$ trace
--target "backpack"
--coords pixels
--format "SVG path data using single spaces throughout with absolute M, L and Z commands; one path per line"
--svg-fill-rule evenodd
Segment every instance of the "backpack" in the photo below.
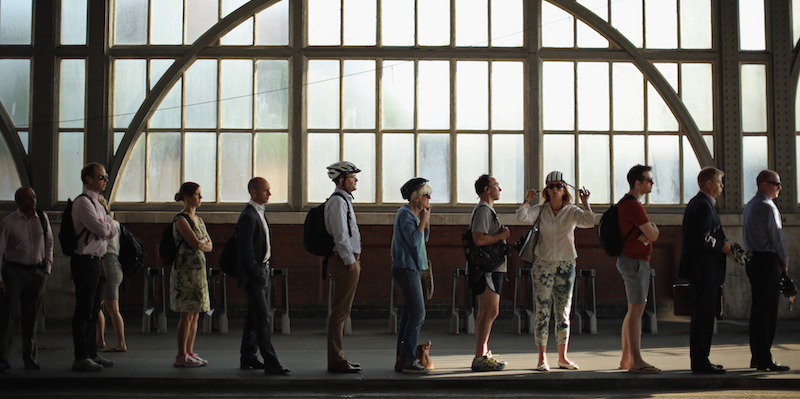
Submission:
M 235 228 L 232 236 L 225 244 L 219 258 L 219 268 L 227 275 L 237 279 L 238 269 L 237 237 L 237 232 Z
M 491 272 L 503 264 L 510 253 L 510 249 L 506 241 L 502 240 L 495 243 L 483 246 L 478 246 L 474 243 L 472 235 L 471 225 L 476 212 L 473 212 L 471 219 L 470 227 L 462 235 L 462 246 L 469 268 L 477 269 L 481 272 Z M 492 212 L 493 219 L 497 220 L 496 214 Z
M 609 208 L 603 215 L 598 225 L 598 236 L 600 244 L 603 249 L 608 256 L 616 257 L 622 254 L 624 243 L 637 227 L 635 226 L 623 237 L 620 228 L 618 210 L 620 204 L 624 201 L 630 199 L 634 199 L 634 196 L 626 194 L 618 203 L 612 204 Z
M 166 226 L 162 233 L 158 248 L 158 252 L 162 265 L 170 265 L 172 264 L 180 246 L 186 242 L 181 238 L 176 246 L 173 236 L 173 225 L 178 218 L 181 217 L 185 218 L 193 231 L 195 228 L 194 224 L 189 216 L 183 213 L 178 213 L 173 219 L 172 223 Z
M 130 277 L 135 276 L 139 270 L 143 267 L 143 263 L 144 253 L 141 240 L 131 233 L 126 227 L 119 225 L 119 253 L 118 258 L 124 275 Z
M 62 251 L 63 254 L 67 256 L 73 256 L 78 244 L 78 239 L 86 231 L 86 239 L 85 243 L 88 243 L 88 238 L 89 234 L 87 229 L 85 228 L 78 234 L 75 233 L 74 224 L 72 217 L 72 212 L 74 201 L 68 199 L 67 205 L 62 213 L 61 226 L 58 236 Z M 81 194 L 74 199 L 76 200 L 82 196 L 89 198 L 90 201 L 94 201 L 86 194 Z
M 304 224 L 303 237 L 303 241 L 304 249 L 313 255 L 326 257 L 332 255 L 334 247 L 333 236 L 327 232 L 325 225 L 325 205 L 334 194 L 344 199 L 346 198 L 339 192 L 335 192 L 324 203 L 310 209 L 307 214 Z M 352 234 L 350 226 L 351 214 L 348 206 L 347 219 L 348 233 L 352 238 Z

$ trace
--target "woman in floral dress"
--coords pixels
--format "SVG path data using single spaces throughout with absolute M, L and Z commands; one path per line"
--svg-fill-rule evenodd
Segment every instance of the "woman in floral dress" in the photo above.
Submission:
M 202 219 L 194 213 L 200 205 L 202 197 L 199 185 L 193 182 L 184 182 L 174 200 L 184 202 L 184 207 L 181 213 L 176 216 L 173 222 L 173 236 L 177 250 L 170 276 L 170 308 L 181 315 L 177 330 L 178 350 L 173 366 L 178 367 L 197 367 L 207 365 L 207 361 L 199 357 L 193 350 L 197 329 L 199 312 L 208 312 L 210 305 L 206 273 L 206 258 L 204 253 L 212 251 L 213 245 Z

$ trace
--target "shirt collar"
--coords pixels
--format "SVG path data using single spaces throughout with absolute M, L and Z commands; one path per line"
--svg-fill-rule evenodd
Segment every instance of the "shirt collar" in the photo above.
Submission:
M 99 199 L 99 194 L 89 189 L 84 187 L 82 193 L 87 195 L 91 199 L 94 201 L 98 201 Z
M 712 196 L 705 192 L 701 190 L 700 192 L 704 194 L 710 201 L 713 207 L 714 206 L 716 205 L 716 199 L 712 197 Z
M 265 206 L 258 203 L 251 199 L 248 203 L 250 205 L 255 209 L 261 213 L 264 213 L 265 211 Z
M 345 197 L 350 198 L 351 201 L 354 198 L 352 194 L 350 193 L 348 193 L 344 190 L 338 187 L 336 187 L 334 192 L 338 192 L 344 195 Z
M 21 210 L 17 209 L 16 209 L 13 214 L 15 217 L 24 219 L 28 219 Z M 35 210 L 32 217 L 33 218 L 38 219 L 39 217 L 37 212 Z

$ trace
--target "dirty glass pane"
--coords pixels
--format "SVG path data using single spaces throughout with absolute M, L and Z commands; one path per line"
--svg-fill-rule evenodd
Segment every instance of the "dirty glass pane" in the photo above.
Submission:
M 766 67 L 762 64 L 743 64 L 740 69 L 741 77 L 741 88 L 742 132 L 766 132 L 767 128 L 767 98 L 766 75 Z
M 151 128 L 181 128 L 181 111 L 182 79 L 179 79 L 168 92 L 151 117 L 149 123 Z M 152 89 L 167 69 L 173 64 L 174 60 L 168 59 L 151 59 L 150 70 L 150 89 Z
M 643 6 L 641 1 L 611 1 L 611 25 L 615 28 L 631 42 L 636 48 L 643 48 Z
M 382 46 L 413 46 L 415 43 L 415 9 L 415 0 L 393 0 L 391 1 L 384 1 L 381 3 L 382 11 L 381 19 L 382 27 Z
M 740 49 L 744 51 L 752 50 L 757 51 L 766 49 L 765 5 L 765 1 L 755 0 L 739 0 L 739 39 Z
M 491 167 L 492 175 L 501 182 L 502 194 L 501 198 L 497 203 L 519 203 L 524 196 L 526 188 L 524 186 L 525 169 L 524 148 L 524 139 L 522 134 L 494 134 L 492 137 L 492 163 Z M 474 194 L 474 183 L 473 186 L 472 184 Z
M 174 194 L 179 190 L 181 183 L 181 133 L 159 133 L 149 133 L 148 147 L 149 145 L 148 168 L 149 172 L 147 181 L 148 187 L 148 202 L 170 202 L 174 201 Z
M 545 134 L 543 137 L 543 165 L 542 174 L 540 182 L 544 187 L 545 177 L 550 171 L 561 171 L 566 176 L 575 176 L 575 136 L 571 134 Z M 541 191 L 542 187 L 532 187 L 537 189 L 537 191 Z M 520 199 L 515 200 L 520 201 Z
M 609 41 L 592 28 L 581 21 L 578 21 L 577 26 L 577 43 L 578 47 L 605 48 L 609 46 Z M 608 21 L 608 4 L 606 0 L 579 0 L 578 2 L 605 21 Z
M 250 0 L 222 0 L 221 9 L 221 18 L 225 17 L 248 2 Z
M 58 116 L 60 128 L 81 128 L 84 126 L 85 112 L 86 75 L 85 70 L 86 62 L 82 59 L 62 59 L 60 62 L 59 77 L 59 102 L 58 100 L 59 112 Z M 0 89 L 0 93 L 4 92 Z
M 579 188 L 585 186 L 591 193 L 590 202 L 599 203 L 610 203 L 611 195 L 610 168 L 609 135 L 601 134 L 580 134 L 578 137 L 578 149 L 579 177 L 580 181 L 568 182 Z M 580 200 L 578 194 L 575 190 L 570 189 L 575 204 L 580 204 Z
M 288 114 L 289 110 L 288 99 L 289 75 L 289 63 L 285 60 L 256 60 L 256 124 L 257 128 L 262 129 L 266 128 L 273 129 L 286 129 L 288 126 Z
M 492 118 L 491 127 L 495 130 L 522 130 L 524 126 L 524 64 L 521 62 L 491 62 L 492 76 Z
M 489 167 L 489 146 L 487 134 L 458 134 L 456 139 L 457 145 L 457 173 L 459 178 L 457 180 L 457 202 L 462 203 L 466 203 L 475 202 L 476 196 L 474 185 L 474 180 L 479 176 L 490 172 Z
M 183 20 L 183 0 L 160 0 L 151 2 L 150 19 L 151 17 L 150 34 L 150 43 L 154 45 L 178 45 L 183 44 L 183 24 L 175 22 Z
M 197 60 L 185 73 L 185 126 L 188 128 L 215 128 L 217 124 L 217 60 Z
M 344 45 L 351 46 L 374 46 L 376 43 L 377 17 L 377 5 L 376 0 L 344 0 Z
M 82 45 L 86 44 L 87 28 L 87 0 L 61 0 L 60 31 L 60 43 L 63 45 Z M 0 18 L 0 25 L 2 25 L 2 18 Z
M 254 39 L 254 18 L 248 18 L 222 37 L 220 41 L 222 45 L 229 45 L 252 46 Z
M 21 143 L 26 154 L 29 154 L 29 132 L 25 131 L 19 131 L 18 129 L 17 134 L 19 137 Z
M 253 161 L 253 137 L 251 133 L 220 133 L 219 149 L 220 165 L 219 175 L 221 176 L 219 184 L 220 190 L 219 196 L 221 202 L 247 202 L 250 198 L 247 188 L 248 181 L 253 177 L 252 159 Z
M 627 172 L 634 166 L 638 164 L 645 164 L 645 153 L 644 136 L 640 135 L 615 135 L 612 137 L 613 143 L 613 151 L 612 158 L 614 163 L 613 168 L 613 183 L 614 191 L 612 197 L 613 202 L 619 201 L 625 193 L 629 191 L 630 187 L 627 181 Z
M 375 128 L 375 117 L 376 95 L 375 87 L 376 81 L 374 60 L 345 60 L 343 68 L 342 96 L 343 106 L 343 128 L 367 129 Z
M 253 125 L 253 60 L 222 60 L 220 67 L 220 128 L 238 128 L 251 129 Z
M 383 203 L 393 202 L 398 203 L 405 202 L 400 193 L 400 187 L 412 177 L 416 176 L 415 169 L 414 134 L 382 134 L 382 158 L 381 156 L 383 174 L 382 177 Z M 434 192 L 431 196 L 435 196 L 439 193 Z
M 619 131 L 640 131 L 644 130 L 644 80 L 642 74 L 634 64 L 622 62 L 616 62 L 612 64 L 612 78 L 613 82 L 612 86 L 613 110 L 613 129 Z
M 0 2 L 0 44 L 5 45 L 31 45 L 32 21 L 32 0 L 5 0 Z
M 455 8 L 456 16 L 455 20 L 456 28 L 456 46 L 477 47 L 485 47 L 489 45 L 488 36 L 488 0 L 460 0 L 455 3 Z
M 678 123 L 674 115 L 663 99 L 660 93 L 657 92 L 652 84 L 648 82 L 647 86 L 648 118 L 648 130 L 653 131 L 678 131 Z M 670 84 L 673 91 L 678 87 L 677 70 L 677 65 L 673 63 L 659 63 L 655 65 Z
M 383 61 L 381 86 L 382 92 L 382 111 L 381 115 L 383 128 L 388 129 L 412 129 L 414 120 L 414 92 L 415 88 L 414 71 L 414 62 L 403 60 Z
M 791 4 L 792 14 L 793 36 L 793 43 L 797 43 L 800 38 L 800 0 L 792 0 L 792 6 Z M 800 158 L 798 158 L 799 163 L 800 162 Z M 797 171 L 800 173 L 800 170 Z
M 686 136 L 682 136 L 683 154 L 683 166 L 684 164 L 683 181 L 684 192 L 683 199 L 684 203 L 688 203 L 694 195 L 698 192 L 699 188 L 697 182 L 697 177 L 701 169 L 699 161 L 691 144 Z M 713 136 L 709 135 L 704 135 L 703 138 L 713 157 Z
M 284 46 L 289 44 L 289 0 L 282 0 L 256 14 L 256 45 L 263 45 Z
M 524 43 L 524 16 L 522 0 L 491 0 L 491 45 L 495 47 L 521 47 Z
M 417 18 L 418 40 L 419 45 L 424 46 L 445 46 L 450 44 L 450 0 L 426 0 L 424 1 L 417 1 Z
M 306 189 L 307 195 L 307 201 L 311 203 L 322 203 L 333 191 L 335 186 L 328 177 L 326 167 L 340 160 L 339 153 L 339 135 L 332 133 L 309 133 L 307 137 L 307 185 Z
M 29 59 L 0 59 L 0 67 L 3 77 L 0 81 L 0 101 L 16 127 L 23 127 L 28 125 L 29 120 L 30 100 L 31 72 Z
M 573 62 L 543 62 L 542 94 L 543 110 L 542 109 L 544 130 L 573 130 L 575 121 L 574 111 L 575 103 L 574 85 L 575 81 Z
M 147 44 L 148 10 L 148 0 L 115 0 L 115 5 L 114 9 L 115 15 L 114 20 L 114 44 L 119 45 L 140 45 Z
M 457 61 L 456 66 L 456 111 L 457 129 L 475 129 L 484 130 L 488 128 L 489 95 L 488 68 L 488 62 L 484 61 Z
M 713 131 L 713 84 L 712 65 L 709 63 L 685 63 L 681 65 L 681 98 L 694 120 L 699 130 L 704 131 Z
M 341 41 L 341 2 L 328 0 L 307 0 L 308 39 L 309 45 L 316 46 L 340 45 Z
M 122 140 L 123 140 L 125 132 L 123 131 L 117 131 L 115 132 L 114 133 L 114 144 L 113 142 L 114 154 L 116 155 L 117 153 Z
M 202 188 L 202 193 L 205 202 L 216 202 L 216 184 L 217 178 L 216 174 L 217 166 L 217 134 L 212 132 L 186 132 L 184 140 L 185 151 L 184 160 L 184 181 L 192 181 L 198 183 Z
M 645 0 L 645 44 L 648 49 L 676 49 L 678 38 L 677 30 L 678 26 L 677 9 L 677 0 Z
M 127 128 L 136 113 L 144 100 L 147 92 L 146 81 L 147 74 L 146 60 L 142 59 L 118 59 L 114 61 L 113 111 L 114 113 L 114 128 Z
M 376 199 L 376 139 L 375 134 L 369 133 L 344 133 L 343 159 L 354 163 L 362 171 L 357 175 L 358 179 L 357 190 L 354 194 L 354 202 L 361 203 L 374 203 Z
M 269 181 L 271 188 L 271 192 L 270 203 L 287 203 L 289 187 L 288 180 L 289 176 L 288 145 L 288 133 L 256 133 L 255 166 L 255 176 L 263 177 Z
M 579 62 L 577 66 L 578 129 L 584 131 L 588 130 L 601 131 L 609 130 L 610 99 L 609 98 L 609 64 L 605 62 Z
M 450 136 L 446 134 L 419 134 L 419 153 L 418 157 L 419 169 L 419 175 L 428 179 L 433 190 L 436 194 L 430 201 L 434 203 L 450 203 L 450 180 L 451 176 L 450 165 Z M 462 178 L 473 181 L 479 177 L 461 176 Z
M 18 171 L 11 155 L 10 150 L 4 138 L 0 136 L 0 176 L 4 176 L 4 178 L 0 180 L 0 201 L 14 201 L 15 191 L 22 186 Z
M 59 132 L 58 137 L 57 200 L 61 201 L 65 201 L 69 198 L 74 198 L 82 192 L 81 171 L 84 165 L 84 132 Z
M 339 128 L 339 60 L 310 60 L 308 63 L 307 84 L 308 128 Z
M 744 136 L 742 139 L 742 183 L 743 203 L 747 202 L 754 196 L 757 191 L 756 176 L 763 170 L 768 168 L 768 144 L 766 136 Z
M 218 22 L 219 18 L 219 0 L 185 0 L 185 4 L 185 44 L 191 44 L 210 28 Z
M 574 17 L 570 14 L 553 5 L 545 1 L 541 3 L 541 18 L 542 22 L 541 33 L 542 47 L 561 47 L 572 48 L 574 45 Z
M 125 202 L 145 202 L 145 167 L 146 135 L 141 133 L 134 145 L 126 164 L 124 164 L 115 183 L 115 196 L 114 201 Z M 77 173 L 79 184 L 80 168 L 75 172 L 69 173 Z M 175 192 L 178 192 L 176 187 Z
M 652 204 L 680 204 L 680 155 L 678 135 L 650 135 L 648 138 L 648 162 L 653 168 L 652 172 L 655 183 L 652 191 L 649 195 L 649 202 Z
M 418 127 L 421 129 L 445 129 L 449 128 L 450 109 L 450 74 L 448 61 L 419 61 L 419 90 Z
M 712 23 L 711 0 L 680 0 L 680 44 L 682 49 L 712 49 Z

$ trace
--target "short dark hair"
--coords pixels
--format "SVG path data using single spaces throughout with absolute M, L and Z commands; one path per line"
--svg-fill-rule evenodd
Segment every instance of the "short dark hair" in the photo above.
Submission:
M 705 182 L 709 181 L 713 179 L 718 175 L 723 178 L 724 172 L 714 167 L 709 166 L 704 168 L 699 172 L 698 177 L 698 185 L 702 188 Z
M 261 177 L 253 177 L 248 183 L 248 192 L 258 189 L 260 181 L 267 181 L 263 178 Z
M 652 170 L 652 166 L 640 165 L 642 164 L 637 164 L 630 169 L 627 175 L 627 180 L 631 189 L 635 188 L 635 183 L 644 179 L 644 173 Z
M 96 162 L 91 162 L 85 166 L 84 167 L 81 171 L 81 179 L 83 184 L 87 183 L 86 179 L 89 177 L 94 177 L 95 174 L 99 167 L 102 167 L 102 165 Z
M 489 186 L 489 181 L 490 183 L 491 176 L 487 174 L 482 174 L 475 182 L 475 190 L 477 195 L 479 196 L 483 194 L 485 190 L 485 188 Z
M 32 190 L 33 192 L 32 188 L 28 187 L 19 187 L 15 192 L 14 198 L 16 203 L 19 203 L 21 200 L 22 192 L 26 190 Z
M 181 186 L 178 193 L 175 194 L 175 202 L 183 201 L 186 196 L 190 196 L 196 193 L 198 188 L 199 188 L 199 184 L 194 182 L 184 182 Z

